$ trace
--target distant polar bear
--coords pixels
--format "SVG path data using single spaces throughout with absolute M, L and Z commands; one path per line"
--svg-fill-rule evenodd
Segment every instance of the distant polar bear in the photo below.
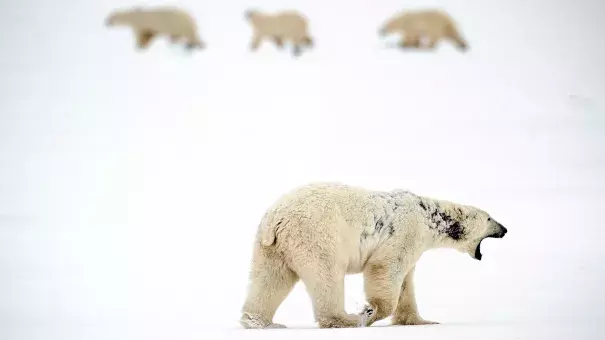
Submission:
M 245 18 L 251 23 L 253 30 L 253 36 L 251 44 L 251 49 L 256 51 L 264 38 L 270 38 L 281 49 L 285 40 L 291 40 L 293 47 L 293 55 L 298 56 L 302 54 L 301 46 L 313 47 L 313 39 L 309 36 L 307 19 L 299 11 L 289 10 L 273 14 L 263 13 L 257 10 L 250 9 L 245 12 Z
M 421 41 L 424 38 L 428 40 L 426 47 L 433 49 L 441 38 L 452 39 L 462 51 L 468 50 L 468 44 L 459 33 L 453 20 L 444 10 L 427 10 L 403 11 L 388 19 L 384 25 L 380 28 L 379 33 L 382 37 L 396 32 L 405 34 L 399 45 L 403 47 L 413 47 L 420 48 L 422 44 Z
M 404 190 L 373 191 L 336 183 L 315 183 L 300 187 L 282 196 L 264 215 L 257 230 L 249 276 L 248 294 L 242 309 L 241 325 L 246 328 L 281 328 L 286 327 L 272 322 L 275 312 L 298 280 L 302 280 L 312 301 L 315 318 L 321 328 L 365 327 L 392 315 L 393 324 L 406 325 L 433 324 L 419 316 L 416 304 L 413 279 L 416 263 L 424 251 L 437 248 L 452 248 L 468 254 L 474 259 L 481 260 L 480 243 L 487 237 L 502 238 L 507 232 L 506 228 L 483 211 L 474 207 L 420 196 Z M 347 314 L 344 307 L 344 276 L 363 272 L 366 298 L 369 304 L 358 314 Z
M 132 28 L 136 36 L 136 45 L 138 49 L 143 49 L 147 48 L 154 37 L 160 35 L 166 35 L 170 37 L 171 42 L 175 43 L 181 39 L 185 40 L 187 49 L 191 50 L 194 48 L 204 49 L 205 44 L 200 38 L 197 31 L 197 26 L 193 17 L 184 11 L 173 7 L 165 7 L 149 9 L 143 9 L 139 7 L 131 9 L 122 9 L 111 12 L 105 20 L 106 26 L 110 27 L 117 26 L 127 26 Z

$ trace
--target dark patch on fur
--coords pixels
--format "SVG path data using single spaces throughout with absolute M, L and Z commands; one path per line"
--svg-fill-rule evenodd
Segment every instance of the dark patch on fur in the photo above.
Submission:
M 385 225 L 383 217 L 379 217 L 376 221 L 374 227 L 374 231 L 370 233 L 366 231 L 362 231 L 361 236 L 362 239 L 365 239 L 369 237 L 375 236 L 378 234 L 382 233 L 385 229 Z M 394 234 L 394 227 L 392 223 L 392 222 L 387 226 L 386 227 L 386 231 L 390 237 Z
M 422 200 L 420 200 L 419 204 L 422 209 L 426 211 L 429 209 L 427 207 Z
M 373 198 L 379 198 L 383 200 L 386 205 L 392 209 L 391 213 L 398 214 L 397 209 L 404 208 L 407 203 L 411 204 L 415 201 L 426 214 L 430 223 L 430 228 L 455 240 L 460 240 L 464 238 L 464 229 L 461 223 L 465 217 L 463 210 L 459 207 L 454 207 L 451 215 L 446 212 L 437 200 L 432 200 L 415 194 L 409 191 L 400 189 L 389 192 L 375 192 L 370 196 Z M 373 234 L 365 232 L 361 234 L 364 238 L 379 232 L 385 232 L 383 218 L 388 221 L 393 218 L 389 216 L 382 216 L 376 220 Z M 395 229 L 391 221 L 386 227 L 389 238 L 394 235 Z
M 374 217 L 374 230 L 371 232 L 365 231 L 361 233 L 362 240 L 369 237 L 373 237 L 380 234 L 391 238 L 395 233 L 395 227 L 392 220 L 394 218 L 402 211 L 411 208 L 407 205 L 413 203 L 414 199 L 421 200 L 420 197 L 406 190 L 394 190 L 391 192 L 373 192 L 369 197 L 372 199 L 379 199 L 379 204 L 384 206 L 384 212 Z M 428 206 L 424 203 L 425 208 Z
M 446 233 L 447 231 L 448 236 L 449 236 L 455 240 L 459 240 L 462 238 L 463 234 L 463 230 L 460 224 L 456 221 L 448 228 L 447 229 Z
M 387 228 L 388 228 L 388 233 L 389 237 L 392 237 L 394 235 L 395 229 L 392 223 L 392 221 Z
M 384 226 L 384 223 L 382 218 L 383 217 L 379 218 L 375 225 L 375 232 L 380 232 Z
M 401 203 L 398 199 L 394 199 L 391 203 L 394 205 L 393 209 L 394 213 L 398 208 L 402 207 Z
M 438 231 L 438 232 L 443 233 L 455 240 L 461 240 L 464 234 L 464 231 L 459 221 L 451 216 L 441 209 L 440 205 L 435 201 L 435 208 L 430 214 L 430 219 L 432 223 L 432 227 Z

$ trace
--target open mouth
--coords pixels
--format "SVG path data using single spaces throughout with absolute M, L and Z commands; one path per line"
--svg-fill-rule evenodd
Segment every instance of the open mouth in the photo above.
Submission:
M 502 233 L 489 235 L 480 240 L 475 250 L 474 257 L 475 259 L 480 260 L 482 259 L 482 256 L 480 248 L 481 246 L 481 242 L 487 238 L 503 238 L 506 232 L 504 232 Z

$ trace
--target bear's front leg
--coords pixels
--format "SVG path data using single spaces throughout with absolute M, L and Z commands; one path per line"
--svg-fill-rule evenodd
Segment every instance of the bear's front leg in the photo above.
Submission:
M 147 48 L 150 44 L 155 35 L 153 32 L 145 30 L 135 31 L 136 41 L 136 48 L 142 50 Z
M 273 38 L 273 40 L 276 46 L 280 49 L 282 49 L 284 45 L 284 43 L 282 37 L 278 35 L 274 35 Z
M 419 48 L 420 46 L 420 37 L 417 33 L 413 32 L 405 32 L 404 36 L 401 40 L 399 44 L 400 48 Z
M 441 37 L 437 34 L 433 33 L 427 35 L 427 42 L 425 48 L 426 49 L 430 50 L 435 49 L 440 38 Z
M 260 46 L 263 38 L 263 35 L 257 32 L 255 32 L 250 43 L 250 49 L 253 51 L 257 50 Z
M 394 325 L 419 325 L 438 324 L 438 322 L 424 320 L 419 314 L 415 298 L 414 283 L 414 277 L 415 267 L 413 267 L 407 274 L 401 287 L 401 291 L 399 295 L 399 299 L 396 310 L 393 314 L 392 323 Z
M 404 271 L 402 263 L 394 263 L 385 261 L 368 263 L 364 271 L 364 289 L 369 306 L 364 307 L 364 312 L 369 309 L 373 311 L 366 321 L 366 327 L 391 315 L 396 307 L 399 296 L 400 290 L 404 276 Z

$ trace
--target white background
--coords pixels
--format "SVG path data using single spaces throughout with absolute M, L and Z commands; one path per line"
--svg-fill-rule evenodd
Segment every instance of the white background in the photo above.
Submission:
M 128 1 L 22 0 L 3 3 L 0 13 L 0 283 L 0 339 L 159 339 L 377 337 L 428 339 L 597 339 L 602 335 L 605 301 L 604 288 L 605 128 L 605 64 L 603 4 L 595 0 L 322 1 Z M 253 236 L 264 211 L 281 193 L 308 182 L 332 180 L 377 189 L 405 188 L 421 194 L 482 207 L 510 230 L 504 239 L 483 242 L 483 262 L 454 251 L 440 250 L 425 253 L 416 271 L 417 297 L 421 315 L 443 325 L 427 327 L 386 327 L 388 319 L 368 329 L 315 330 L 310 301 L 300 283 L 278 311 L 275 320 L 295 329 L 268 331 L 245 331 L 237 322 L 245 294 Z M 160 37 L 145 53 L 134 50 L 134 37 L 128 29 L 107 29 L 103 23 L 110 10 L 137 5 L 177 5 L 195 16 L 208 49 L 190 54 Z M 460 53 L 447 40 L 434 52 L 403 52 L 391 47 L 398 37 L 378 38 L 378 27 L 399 9 L 442 7 L 453 16 L 470 45 L 468 53 Z M 297 59 L 265 42 L 256 54 L 249 51 L 251 30 L 242 13 L 251 6 L 266 11 L 294 8 L 307 15 L 316 47 Z M 346 310 L 356 312 L 364 302 L 360 275 L 347 277 Z

